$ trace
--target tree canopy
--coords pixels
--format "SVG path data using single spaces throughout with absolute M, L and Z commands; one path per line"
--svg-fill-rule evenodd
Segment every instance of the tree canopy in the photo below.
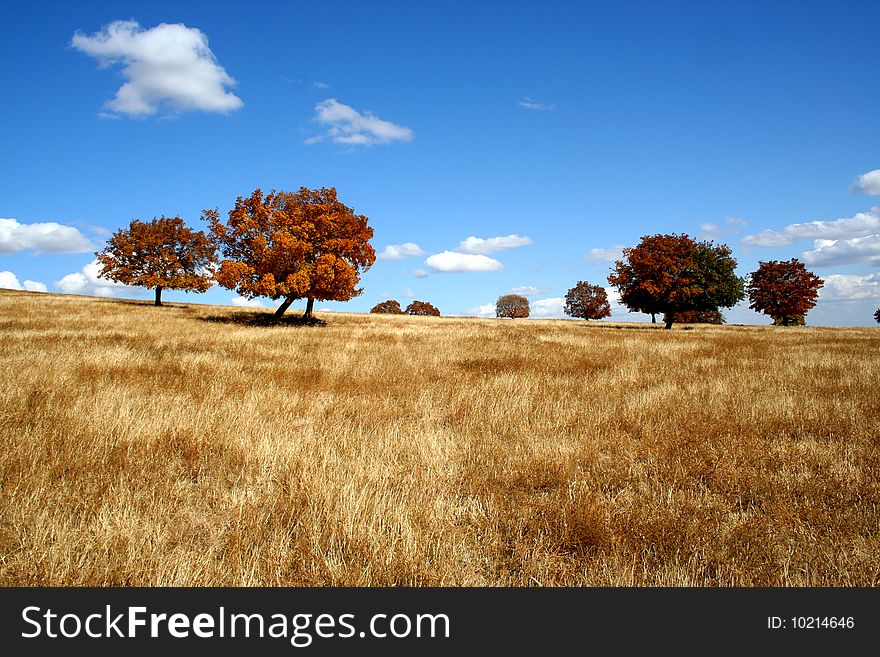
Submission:
M 212 286 L 212 269 L 216 262 L 216 247 L 203 232 L 188 228 L 180 217 L 161 217 L 145 222 L 136 219 L 131 221 L 129 227 L 120 229 L 109 238 L 104 250 L 95 254 L 101 268 L 100 275 L 116 282 L 155 290 L 154 305 L 161 306 L 161 292 L 166 289 L 206 292 Z
M 616 261 L 614 270 L 607 280 L 620 291 L 621 302 L 631 310 L 652 314 L 664 312 L 666 329 L 671 328 L 677 313 L 685 311 L 716 310 L 723 307 L 731 307 L 744 298 L 744 281 L 735 274 L 736 261 L 727 245 L 715 245 L 710 241 L 697 242 L 684 234 L 643 236 L 638 246 L 623 249 L 623 260 Z
M 395 300 L 386 300 L 375 305 L 370 311 L 370 313 L 379 314 L 403 314 L 403 310 L 401 310 L 400 304 Z
M 216 277 L 219 283 L 247 298 L 264 297 L 284 300 L 274 315 L 279 318 L 296 299 L 308 299 L 304 318 L 310 318 L 314 300 L 346 301 L 362 293 L 358 286 L 360 275 L 375 262 L 375 252 L 369 241 L 374 234 L 366 216 L 359 215 L 338 200 L 335 188 L 308 189 L 304 187 L 297 192 L 272 192 L 264 196 L 259 188 L 246 198 L 238 197 L 226 223 L 221 222 L 217 210 L 206 210 L 204 214 L 223 256 Z
M 440 311 L 430 303 L 417 300 L 413 300 L 406 308 L 405 313 L 409 315 L 436 316 L 440 317 Z
M 530 311 L 529 302 L 527 298 L 523 296 L 515 294 L 508 294 L 499 297 L 496 303 L 496 317 L 503 318 L 525 318 L 529 317 Z
M 602 286 L 594 285 L 579 280 L 574 287 L 569 289 L 565 297 L 564 313 L 572 317 L 586 319 L 600 319 L 610 316 L 611 312 L 606 290 Z
M 720 325 L 726 323 L 724 316 L 719 310 L 705 310 L 697 311 L 695 310 L 679 312 L 676 316 L 676 321 L 686 324 L 711 324 Z M 663 320 L 666 321 L 665 315 Z
M 815 306 L 818 292 L 825 282 L 807 270 L 803 263 L 796 259 L 785 261 L 761 261 L 757 270 L 750 275 L 748 286 L 749 308 L 768 315 L 774 320 L 774 324 L 786 326 L 803 324 L 806 313 Z

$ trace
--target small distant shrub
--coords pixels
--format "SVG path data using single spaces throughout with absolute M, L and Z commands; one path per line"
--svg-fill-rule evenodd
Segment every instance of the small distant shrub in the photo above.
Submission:
M 383 314 L 403 314 L 403 310 L 401 308 L 399 303 L 395 300 L 386 300 L 374 306 L 370 311 L 370 313 Z
M 417 300 L 413 300 L 406 308 L 405 313 L 411 315 L 434 316 L 440 316 L 440 311 L 430 303 Z

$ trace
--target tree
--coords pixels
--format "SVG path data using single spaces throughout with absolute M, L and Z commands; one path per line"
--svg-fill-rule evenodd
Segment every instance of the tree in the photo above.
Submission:
M 623 249 L 624 260 L 616 261 L 614 270 L 607 280 L 620 291 L 621 300 L 630 310 L 652 314 L 665 313 L 665 329 L 670 329 L 678 313 L 690 311 L 716 310 L 734 305 L 744 297 L 744 281 L 735 274 L 736 261 L 727 245 L 715 245 L 710 241 L 695 242 L 685 234 L 658 235 L 643 236 L 638 246 Z
M 103 251 L 94 254 L 102 267 L 99 275 L 117 282 L 155 290 L 154 305 L 161 306 L 161 293 L 165 289 L 205 292 L 212 286 L 212 269 L 216 262 L 216 248 L 208 237 L 202 232 L 189 229 L 180 217 L 162 217 L 146 222 L 132 220 L 128 228 L 119 229 L 109 238 Z
M 374 306 L 370 311 L 370 313 L 383 314 L 403 314 L 399 304 L 396 300 L 386 300 Z
M 807 270 L 804 264 L 796 259 L 785 261 L 761 261 L 757 270 L 750 275 L 748 286 L 749 308 L 768 315 L 773 318 L 774 324 L 786 326 L 797 325 L 799 317 L 801 322 L 809 310 L 815 306 L 819 289 L 825 284 L 822 280 Z
M 880 308 L 878 308 L 875 312 L 874 314 L 874 318 L 877 323 L 880 323 Z
M 523 296 L 515 294 L 507 294 L 499 297 L 496 303 L 496 317 L 517 318 L 527 318 L 530 313 L 529 302 L 527 298 Z
M 247 198 L 238 197 L 225 225 L 221 222 L 217 210 L 206 210 L 204 214 L 223 256 L 216 278 L 219 283 L 247 298 L 265 296 L 274 300 L 283 299 L 274 316 L 278 319 L 296 299 L 306 298 L 308 303 L 302 318 L 310 319 L 315 300 L 347 301 L 363 292 L 357 286 L 361 275 L 375 262 L 375 252 L 369 241 L 373 235 L 366 216 L 358 215 L 338 200 L 335 188 L 308 189 L 304 187 L 295 193 L 271 191 L 266 197 L 259 188 Z
M 440 317 L 440 311 L 430 303 L 417 300 L 413 300 L 406 308 L 405 313 L 409 315 L 436 316 Z
M 579 280 L 574 288 L 569 289 L 565 297 L 564 313 L 572 317 L 588 319 L 600 319 L 610 316 L 611 312 L 606 292 L 603 287 L 587 283 Z
M 718 309 L 713 310 L 691 311 L 684 311 L 677 314 L 676 319 L 678 322 L 686 324 L 711 324 L 720 325 L 726 323 L 724 316 Z M 666 321 L 665 315 L 663 320 Z

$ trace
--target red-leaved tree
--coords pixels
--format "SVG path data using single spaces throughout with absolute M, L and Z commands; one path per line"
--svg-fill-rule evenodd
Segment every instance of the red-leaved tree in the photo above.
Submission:
M 670 329 L 678 314 L 685 311 L 717 310 L 722 307 L 731 307 L 743 298 L 743 280 L 735 274 L 736 261 L 727 245 L 716 245 L 708 241 L 696 242 L 684 234 L 644 236 L 638 246 L 623 249 L 623 260 L 616 261 L 614 270 L 607 280 L 620 291 L 621 302 L 631 310 L 652 314 L 664 312 L 666 329 Z
M 370 313 L 379 314 L 403 314 L 399 303 L 395 300 L 386 300 L 375 305 L 370 311 Z
M 440 316 L 440 311 L 430 303 L 417 300 L 413 300 L 406 308 L 405 313 L 410 315 L 433 316 Z
M 217 210 L 206 210 L 204 214 L 223 256 L 216 278 L 219 283 L 247 298 L 266 297 L 283 300 L 274 316 L 279 318 L 295 300 L 305 298 L 307 303 L 303 318 L 310 318 L 315 300 L 347 301 L 361 293 L 363 289 L 357 287 L 360 277 L 375 261 L 375 252 L 369 241 L 373 235 L 366 216 L 359 215 L 338 200 L 335 188 L 308 189 L 303 187 L 297 192 L 272 192 L 265 196 L 259 188 L 246 198 L 238 197 L 226 223 L 221 222 Z
M 565 297 L 564 313 L 572 317 L 587 319 L 600 319 L 610 316 L 611 310 L 606 291 L 603 287 L 582 281 L 578 281 L 576 285 L 568 291 Z
M 101 266 L 100 276 L 121 283 L 155 290 L 154 305 L 161 306 L 161 293 L 165 289 L 205 292 L 212 286 L 212 269 L 216 261 L 216 248 L 205 233 L 188 228 L 180 217 L 162 217 L 146 222 L 131 220 L 129 227 L 118 230 L 109 238 L 104 250 L 95 254 Z
M 525 318 L 529 317 L 530 311 L 529 302 L 527 298 L 523 296 L 515 294 L 507 294 L 499 297 L 496 303 L 496 317 L 503 318 Z
M 803 319 L 807 312 L 815 306 L 819 289 L 825 284 L 822 280 L 807 270 L 804 264 L 796 259 L 788 261 L 774 261 L 760 262 L 757 270 L 751 274 L 747 289 L 751 309 L 769 315 L 777 325 L 789 326 L 803 323 Z

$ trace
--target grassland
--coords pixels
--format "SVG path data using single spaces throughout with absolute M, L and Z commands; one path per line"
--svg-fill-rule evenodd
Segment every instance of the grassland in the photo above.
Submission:
M 880 330 L 867 328 L 678 327 L 668 332 L 645 325 L 323 314 L 324 326 L 263 326 L 256 311 L 203 305 L 152 306 L 138 302 L 5 291 L 0 294 L 3 378 L 0 387 L 0 582 L 4 585 L 470 585 L 877 586 L 880 582 Z

